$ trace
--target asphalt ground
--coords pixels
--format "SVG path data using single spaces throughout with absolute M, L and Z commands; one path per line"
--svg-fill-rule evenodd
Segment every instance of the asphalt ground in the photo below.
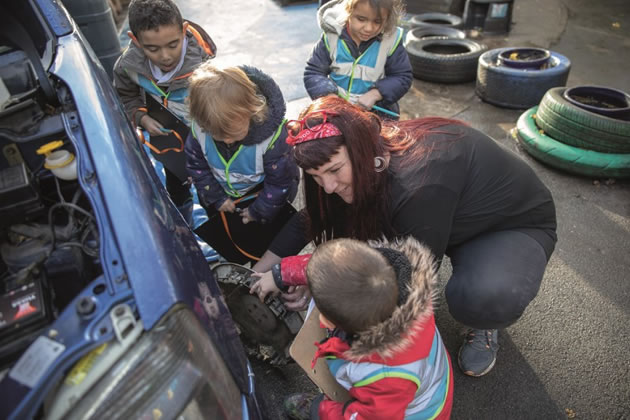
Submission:
M 571 175 L 548 167 L 532 159 L 514 140 L 511 131 L 523 110 L 502 109 L 482 102 L 474 93 L 474 82 L 454 85 L 434 84 L 415 80 L 412 89 L 401 101 L 402 117 L 441 116 L 460 119 L 485 132 L 528 162 L 553 193 L 557 210 L 559 239 L 538 295 L 517 323 L 499 333 L 500 350 L 495 368 L 483 378 L 465 377 L 455 366 L 453 419 L 630 419 L 630 254 L 630 182 L 626 180 L 593 179 Z M 504 46 L 533 46 L 547 48 L 569 57 L 572 63 L 568 86 L 583 84 L 603 85 L 630 92 L 630 3 L 626 0 L 515 0 L 511 31 L 504 35 L 476 38 L 493 48 Z M 312 47 L 321 35 L 316 23 L 316 3 L 290 3 L 286 8 L 271 0 L 192 1 L 177 0 L 184 16 L 203 25 L 217 43 L 218 53 L 215 63 L 219 65 L 252 64 L 272 75 L 280 85 L 288 102 L 288 118 L 294 117 L 309 101 L 302 85 L 302 72 Z M 295 364 L 278 368 L 253 360 L 258 386 L 266 397 L 270 418 L 281 418 L 281 402 L 286 395 L 314 388 L 311 383 Z M 452 320 L 442 294 L 436 312 L 437 324 L 454 362 L 463 337 L 463 327 Z M 449 264 L 447 260 L 440 271 L 441 287 L 448 280 Z M 410 12 L 418 4 L 409 2 Z

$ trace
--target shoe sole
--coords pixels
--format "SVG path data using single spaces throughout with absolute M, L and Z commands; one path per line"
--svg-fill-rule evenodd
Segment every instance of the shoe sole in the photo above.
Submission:
M 480 377 L 485 375 L 490 372 L 494 366 L 496 362 L 496 355 L 492 362 L 485 370 L 480 373 L 476 373 L 472 371 L 466 371 L 461 368 L 461 352 L 462 348 L 461 346 L 458 352 L 458 365 L 460 369 L 465 375 L 473 377 Z

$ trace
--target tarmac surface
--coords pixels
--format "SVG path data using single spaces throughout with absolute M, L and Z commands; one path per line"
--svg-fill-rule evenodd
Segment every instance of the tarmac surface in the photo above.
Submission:
M 454 85 L 435 84 L 414 80 L 413 87 L 401 102 L 402 117 L 441 116 L 460 119 L 489 134 L 499 143 L 518 154 L 532 166 L 553 193 L 557 209 L 559 242 L 548 266 L 540 292 L 517 323 L 499 333 L 500 350 L 495 368 L 483 378 L 467 378 L 455 367 L 454 419 L 626 419 L 630 418 L 630 212 L 630 181 L 578 177 L 548 167 L 532 159 L 514 140 L 510 133 L 523 110 L 502 109 L 483 102 L 474 94 L 474 82 Z M 547 48 L 569 57 L 572 63 L 568 86 L 583 84 L 603 85 L 630 92 L 630 3 L 626 0 L 515 0 L 511 30 L 507 35 L 476 38 L 492 48 L 504 46 L 533 46 Z M 316 3 L 293 3 L 284 7 L 272 0 L 191 1 L 177 0 L 184 17 L 203 24 L 218 46 L 217 65 L 247 64 L 261 68 L 277 80 L 289 104 L 288 118 L 293 118 L 309 101 L 302 84 L 304 64 L 320 34 L 316 21 Z M 270 419 L 282 418 L 280 411 L 283 398 L 290 393 L 313 389 L 312 384 L 294 363 L 280 368 L 254 361 L 257 385 L 266 397 Z M 452 320 L 442 294 L 436 314 L 438 326 L 454 362 L 462 339 L 463 327 Z M 441 271 L 442 288 L 448 277 L 449 265 L 446 260 Z M 411 13 L 417 4 L 413 1 L 407 7 Z

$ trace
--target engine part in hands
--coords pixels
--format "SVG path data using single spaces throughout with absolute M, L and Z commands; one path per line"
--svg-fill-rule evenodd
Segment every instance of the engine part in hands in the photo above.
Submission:
M 240 331 L 242 341 L 247 345 L 256 345 L 271 346 L 277 354 L 271 356 L 270 362 L 277 364 L 284 364 L 289 360 L 288 350 L 293 339 L 303 324 L 301 313 L 287 310 L 280 298 L 269 296 L 265 299 L 265 303 L 260 302 L 257 296 L 248 293 L 252 283 L 251 276 L 254 272 L 248 268 L 234 263 L 220 263 L 212 267 L 212 271 L 222 290 L 228 307 Z

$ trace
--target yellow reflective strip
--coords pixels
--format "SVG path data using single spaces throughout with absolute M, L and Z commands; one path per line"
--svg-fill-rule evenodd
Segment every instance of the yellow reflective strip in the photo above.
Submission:
M 283 119 L 282 123 L 279 126 L 274 134 L 273 138 L 272 139 L 266 149 L 266 151 L 273 147 L 273 146 L 280 134 L 282 129 L 287 122 L 288 121 L 287 119 Z
M 352 92 L 352 87 L 354 79 L 354 72 L 356 67 L 358 63 L 361 59 L 367 52 L 369 50 L 367 50 L 357 58 L 353 63 L 350 78 L 349 87 L 348 85 L 347 95 L 345 99 L 348 100 L 349 97 Z M 345 46 L 345 41 L 344 44 Z
M 322 36 L 324 41 L 325 46 L 329 53 L 330 53 L 330 47 L 328 42 L 328 38 L 326 34 L 324 32 Z
M 155 87 L 162 96 L 168 98 L 168 94 L 167 94 L 152 80 L 151 79 L 151 84 Z
M 225 170 L 226 182 L 231 191 L 225 191 L 230 195 L 234 197 L 239 197 L 243 196 L 235 190 L 231 184 L 229 177 L 229 170 L 230 166 L 241 152 L 244 146 L 240 145 L 236 152 L 232 157 L 226 164 L 225 161 L 217 149 L 218 154 L 225 166 Z M 216 150 L 216 143 L 215 148 Z M 214 145 L 214 139 L 213 142 Z
M 370 377 L 356 383 L 352 386 L 357 387 L 366 386 L 385 378 L 396 378 L 405 379 L 414 382 L 419 389 L 421 385 L 420 380 L 414 375 L 402 372 L 391 371 L 387 372 L 383 372 Z
M 398 46 L 402 39 L 402 30 L 401 28 L 397 28 L 397 39 L 393 46 L 390 50 L 388 54 L 390 57 Z

